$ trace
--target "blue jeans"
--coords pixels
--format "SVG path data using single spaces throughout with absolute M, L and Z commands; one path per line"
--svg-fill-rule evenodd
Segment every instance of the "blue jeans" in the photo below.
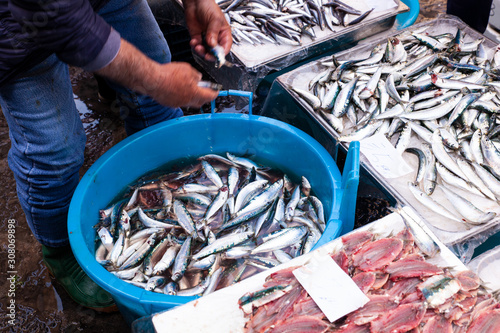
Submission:
M 473 1 L 467 0 L 447 0 L 447 9 L 446 13 L 457 16 L 472 28 L 476 30 L 481 33 L 484 33 L 488 25 L 493 0 L 477 0 Z
M 17 185 L 18 198 L 25 213 L 27 221 L 36 239 L 43 245 L 57 247 L 68 245 L 67 222 L 67 212 L 74 191 L 79 181 L 79 170 L 82 165 L 86 138 L 79 114 L 74 102 L 68 67 L 53 55 L 0 89 L 0 104 L 8 124 L 11 147 L 8 156 L 9 165 L 14 174 Z M 132 43 L 151 58 L 161 63 L 170 62 L 171 58 L 168 46 L 145 0 L 112 0 L 98 12 L 125 39 Z M 158 122 L 182 116 L 182 111 L 177 108 L 167 108 L 156 103 L 150 97 L 138 94 L 118 85 L 110 83 L 117 92 L 120 110 L 125 123 L 126 130 L 129 135 Z

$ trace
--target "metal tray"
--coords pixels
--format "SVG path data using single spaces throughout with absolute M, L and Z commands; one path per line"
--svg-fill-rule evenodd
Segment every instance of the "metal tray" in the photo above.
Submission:
M 305 132 L 320 132 L 316 129 L 311 129 L 314 125 L 322 127 L 331 136 L 331 140 L 335 142 L 340 135 L 317 113 L 296 94 L 288 88 L 293 87 L 307 90 L 308 83 L 316 74 L 325 69 L 319 62 L 327 59 L 323 58 L 316 62 L 312 62 L 280 76 L 276 79 L 270 93 L 274 97 L 268 98 L 263 108 L 264 115 L 269 112 L 270 116 L 287 121 L 292 120 L 292 124 L 299 127 L 305 123 L 310 130 Z M 446 224 L 446 219 L 428 209 L 415 199 L 408 188 L 407 183 L 414 180 L 414 172 L 398 178 L 386 178 L 374 169 L 366 157 L 361 154 L 360 159 L 361 167 L 371 178 L 375 180 L 381 188 L 399 202 L 414 207 L 418 213 L 427 223 L 440 240 L 448 246 L 452 246 L 463 243 L 482 234 L 486 233 L 500 223 L 500 204 L 491 205 L 491 201 L 478 198 L 474 202 L 479 208 L 496 212 L 498 217 L 483 225 L 475 226 L 466 231 L 448 232 L 433 227 L 428 221 L 439 221 Z M 453 16 L 444 15 L 435 20 L 412 26 L 401 31 L 378 35 L 364 41 L 355 47 L 348 50 L 337 53 L 336 57 L 341 60 L 346 59 L 361 59 L 369 55 L 374 46 L 387 40 L 387 38 L 403 32 L 416 30 L 422 27 L 427 27 L 426 31 L 432 34 L 437 33 L 450 32 L 454 34 L 459 27 L 466 35 L 466 40 L 481 38 L 485 38 L 484 45 L 492 51 L 498 43 L 493 42 L 469 27 L 461 20 Z M 287 110 L 283 110 L 281 105 L 286 105 L 283 101 L 272 101 L 277 94 L 284 98 L 283 90 L 290 95 L 293 100 L 292 104 L 297 105 L 307 120 L 296 121 L 297 112 L 288 106 Z M 436 190 L 436 194 L 432 196 L 449 209 L 455 211 L 444 196 Z M 416 157 L 410 154 L 403 154 L 407 162 L 416 172 L 418 162 Z M 418 147 L 422 142 L 413 134 L 410 146 Z M 340 147 L 345 151 L 346 143 L 339 143 Z M 326 142 L 325 138 L 321 138 L 320 143 Z M 342 134 L 348 134 L 349 130 L 345 130 Z
M 269 73 L 282 70 L 304 60 L 323 55 L 327 52 L 332 53 L 341 51 L 353 46 L 363 39 L 389 29 L 393 26 L 396 19 L 396 15 L 408 11 L 409 7 L 398 0 L 389 0 L 394 2 L 396 6 L 391 9 L 379 11 L 374 10 L 366 19 L 357 25 L 346 27 L 340 27 L 337 31 L 333 32 L 328 29 L 322 30 L 318 27 L 314 27 L 317 36 L 315 40 L 305 37 L 301 46 L 265 44 L 256 46 L 246 44 L 234 45 L 227 59 L 237 65 L 231 68 L 223 67 L 217 70 L 212 62 L 208 62 L 195 55 L 195 59 L 203 68 L 209 74 L 226 89 L 235 89 L 255 92 L 260 81 Z M 367 3 L 381 1 L 379 0 L 366 0 Z

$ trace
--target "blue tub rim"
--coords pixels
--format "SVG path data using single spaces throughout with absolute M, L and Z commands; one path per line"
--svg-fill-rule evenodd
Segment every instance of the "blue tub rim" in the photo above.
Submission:
M 147 291 L 123 281 L 108 271 L 95 260 L 94 254 L 90 252 L 83 237 L 80 220 L 82 208 L 78 203 L 82 202 L 86 188 L 93 180 L 101 168 L 105 167 L 106 162 L 123 149 L 141 139 L 142 137 L 171 126 L 194 121 L 210 121 L 216 119 L 245 119 L 249 121 L 259 121 L 274 126 L 291 134 L 308 144 L 321 158 L 325 162 L 326 169 L 333 182 L 333 191 L 341 191 L 341 180 L 336 178 L 335 173 L 341 176 L 340 171 L 336 163 L 324 147 L 310 136 L 301 130 L 278 120 L 262 116 L 242 114 L 219 113 L 217 114 L 202 114 L 186 116 L 169 120 L 149 127 L 124 139 L 112 147 L 106 152 L 89 168 L 80 181 L 75 191 L 70 204 L 68 215 L 68 232 L 71 247 L 78 262 L 91 279 L 104 289 L 114 295 L 139 303 L 144 307 L 157 304 L 178 306 L 180 297 L 182 298 L 184 304 L 199 297 L 174 296 Z M 327 228 L 333 233 L 328 235 L 322 234 L 332 239 L 338 237 L 342 230 L 342 222 L 331 216 L 335 213 L 332 208 L 326 224 L 337 223 L 336 227 Z

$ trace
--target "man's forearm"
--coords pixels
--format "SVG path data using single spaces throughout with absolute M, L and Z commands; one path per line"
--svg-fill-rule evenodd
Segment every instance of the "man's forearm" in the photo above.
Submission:
M 114 60 L 108 65 L 95 72 L 119 84 L 142 94 L 148 95 L 162 105 L 173 107 L 186 106 L 199 107 L 205 103 L 215 99 L 218 92 L 207 88 L 198 87 L 198 83 L 203 76 L 189 64 L 184 62 L 174 62 L 166 64 L 161 64 L 156 62 L 149 58 L 131 44 L 122 39 L 120 49 Z
M 114 60 L 108 65 L 95 72 L 119 84 L 129 88 L 137 92 L 148 95 L 154 94 L 154 90 L 158 88 L 159 83 L 162 79 L 159 64 L 149 58 L 128 42 L 122 39 L 120 49 Z

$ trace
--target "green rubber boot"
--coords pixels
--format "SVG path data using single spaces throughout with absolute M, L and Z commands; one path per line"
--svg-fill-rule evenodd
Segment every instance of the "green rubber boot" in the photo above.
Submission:
M 55 248 L 42 245 L 43 260 L 49 271 L 62 286 L 74 301 L 83 306 L 101 312 L 114 312 L 118 310 L 110 294 L 100 287 L 93 281 L 88 276 L 79 265 L 74 256 L 70 246 L 60 247 Z

